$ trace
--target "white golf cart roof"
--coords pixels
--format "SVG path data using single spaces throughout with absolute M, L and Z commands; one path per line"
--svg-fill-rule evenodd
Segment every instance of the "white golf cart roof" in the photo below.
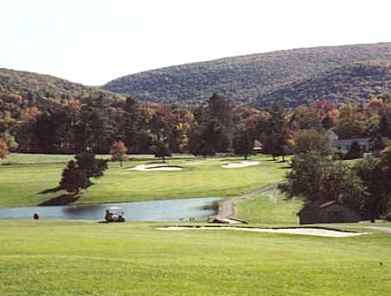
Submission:
M 123 209 L 120 207 L 112 206 L 114 207 L 110 207 L 106 209 L 107 211 L 112 212 L 123 212 Z

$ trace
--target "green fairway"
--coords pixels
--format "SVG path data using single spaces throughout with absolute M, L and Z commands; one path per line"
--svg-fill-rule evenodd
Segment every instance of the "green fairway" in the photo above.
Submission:
M 228 231 L 158 231 L 155 224 L 98 224 L 90 222 L 60 222 L 0 221 L 0 296 L 83 295 L 226 295 L 312 295 L 377 296 L 388 295 L 391 288 L 391 236 L 379 233 L 352 238 L 325 238 L 306 236 L 232 232 Z
M 287 200 L 277 189 L 273 189 L 264 193 L 260 193 L 251 198 L 241 201 L 237 204 L 236 211 L 238 217 L 251 223 L 264 224 L 294 224 L 298 222 L 297 214 L 302 207 L 302 201 L 297 199 Z
M 285 164 L 273 162 L 266 156 L 258 156 L 253 159 L 259 160 L 261 165 L 235 169 L 226 169 L 221 167 L 224 163 L 241 160 L 237 158 L 226 158 L 197 159 L 187 156 L 182 158 L 176 157 L 168 163 L 182 166 L 184 171 L 172 172 L 143 172 L 128 170 L 133 166 L 150 161 L 144 156 L 136 160 L 125 162 L 124 167 L 120 168 L 118 163 L 110 163 L 108 169 L 103 177 L 93 180 L 95 185 L 89 188 L 80 199 L 79 203 L 115 202 L 136 201 L 161 199 L 201 197 L 224 197 L 238 195 L 281 180 L 286 174 Z M 60 179 L 65 162 L 73 156 L 49 155 L 46 160 L 43 155 L 13 155 L 5 162 L 9 164 L 0 166 L 0 206 L 4 207 L 36 205 L 54 196 L 53 194 L 43 195 L 38 193 L 46 189 L 56 187 Z

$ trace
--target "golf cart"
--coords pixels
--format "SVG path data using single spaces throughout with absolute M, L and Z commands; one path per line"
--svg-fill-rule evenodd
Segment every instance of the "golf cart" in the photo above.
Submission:
M 106 210 L 105 217 L 105 221 L 108 222 L 125 222 L 125 220 L 124 211 L 119 207 L 111 207 L 107 209 Z

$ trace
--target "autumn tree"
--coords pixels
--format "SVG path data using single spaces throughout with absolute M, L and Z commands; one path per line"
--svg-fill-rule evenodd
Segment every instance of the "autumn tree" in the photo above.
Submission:
M 293 149 L 295 154 L 299 154 L 311 152 L 317 152 L 321 155 L 328 155 L 332 154 L 332 149 L 329 138 L 327 136 L 324 131 L 322 131 L 311 129 L 303 130 L 297 131 L 294 137 L 294 142 Z
M 172 132 L 172 127 L 170 123 L 174 122 L 173 121 L 173 115 L 167 106 L 161 106 L 153 115 L 150 122 L 150 127 L 152 139 L 152 145 L 151 149 L 155 156 L 161 158 L 164 163 L 166 157 L 168 157 L 172 155 L 170 144 L 170 139 L 173 137 Z
M 9 153 L 9 149 L 6 141 L 2 138 L 0 138 L 0 159 L 5 159 Z
M 116 140 L 112 145 L 111 150 L 110 152 L 112 156 L 112 160 L 115 161 L 119 161 L 120 163 L 121 168 L 123 164 L 123 161 L 126 161 L 128 158 L 127 152 L 128 150 L 126 146 L 123 141 L 119 140 Z
M 335 129 L 336 134 L 342 139 L 346 139 L 357 138 L 365 136 L 368 130 L 368 117 L 365 113 L 362 107 L 356 104 L 349 103 L 344 105 L 339 108 L 339 114 L 337 122 Z

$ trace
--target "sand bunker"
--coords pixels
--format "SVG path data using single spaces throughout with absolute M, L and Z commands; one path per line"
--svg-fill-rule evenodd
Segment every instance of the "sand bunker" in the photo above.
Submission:
M 206 226 L 196 227 L 171 226 L 169 227 L 163 227 L 158 230 L 171 230 L 175 231 L 182 230 L 227 230 L 236 231 L 257 232 L 268 233 L 291 234 L 306 235 L 326 237 L 332 237 L 337 238 L 359 236 L 367 233 L 359 233 L 347 232 L 329 229 L 319 228 L 284 228 L 276 229 L 266 228 L 234 227 L 211 227 Z
M 183 170 L 183 168 L 178 166 L 173 166 L 161 164 L 141 164 L 143 165 L 139 165 L 128 170 L 143 171 L 179 171 Z
M 222 165 L 223 168 L 241 168 L 251 166 L 257 165 L 261 162 L 257 161 L 242 161 L 240 162 L 235 162 Z

